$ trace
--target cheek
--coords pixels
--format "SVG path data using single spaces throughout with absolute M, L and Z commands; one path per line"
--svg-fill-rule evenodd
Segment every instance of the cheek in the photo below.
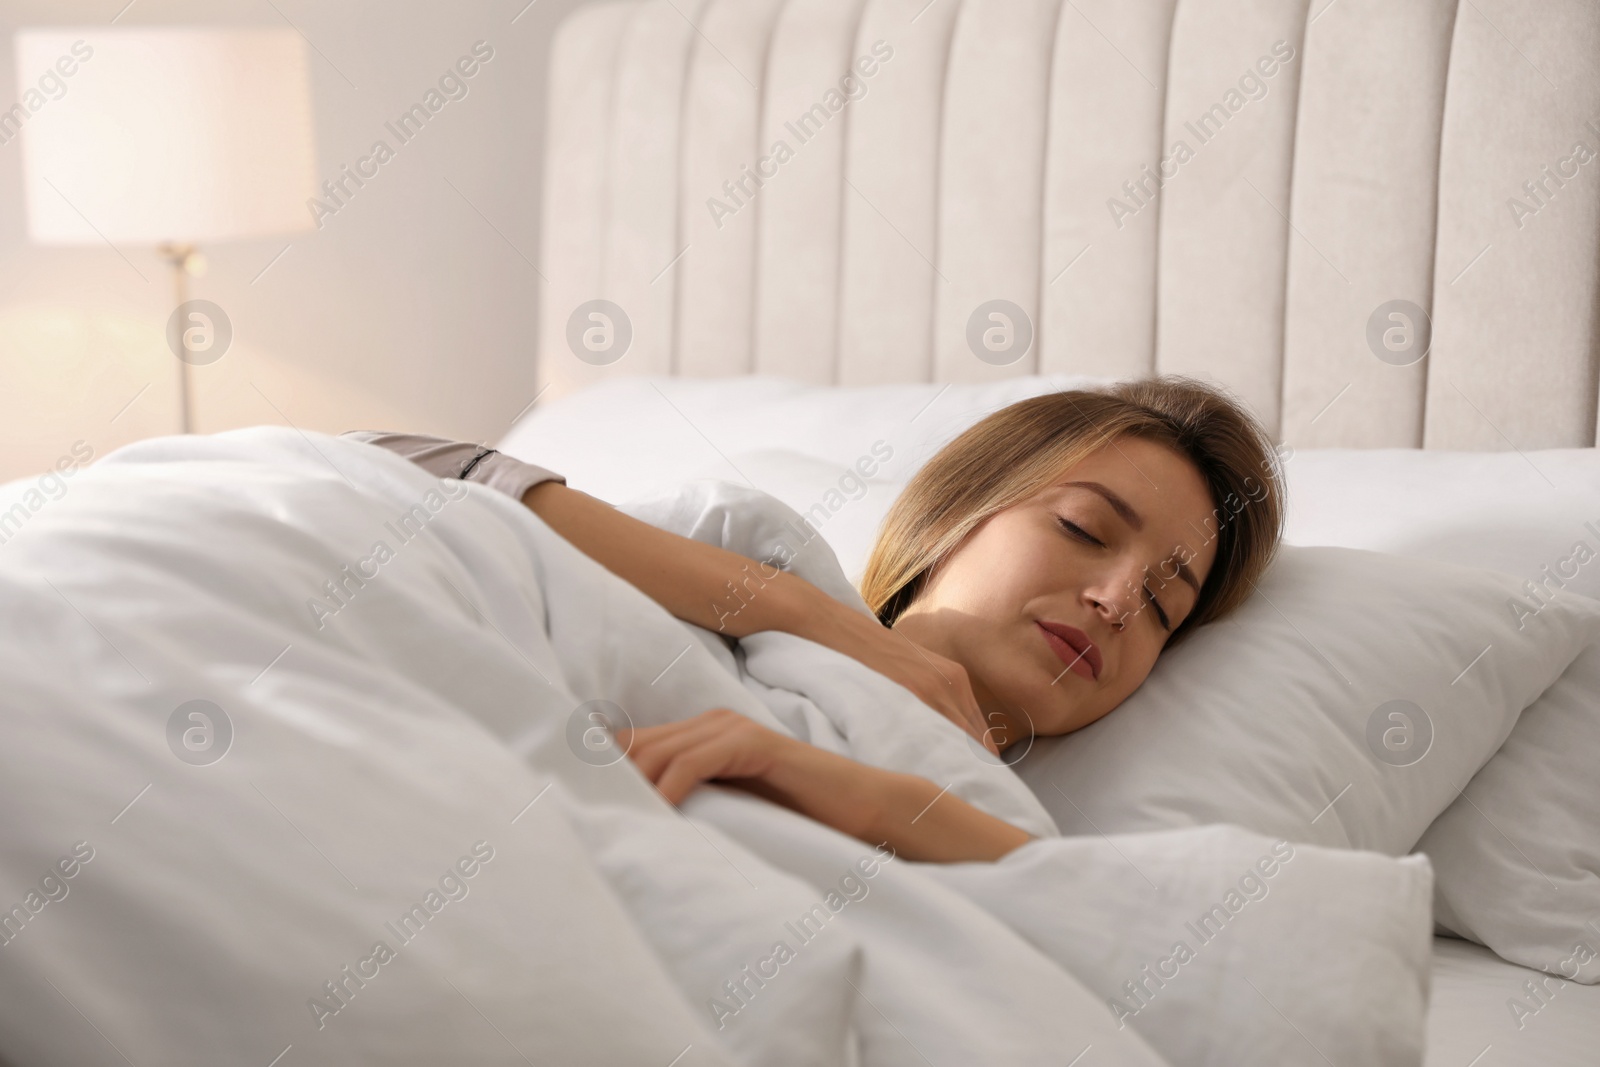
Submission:
M 1120 698 L 1125 698 L 1142 685 L 1154 667 L 1162 647 L 1159 638 L 1151 637 L 1128 643 L 1124 646 L 1122 660 L 1118 667 L 1117 691 Z
M 1027 599 L 1046 563 L 1031 546 L 1007 535 L 1006 527 L 992 520 L 979 530 L 951 556 L 939 577 L 936 598 L 941 605 L 984 617 L 1016 612 L 1020 604 Z

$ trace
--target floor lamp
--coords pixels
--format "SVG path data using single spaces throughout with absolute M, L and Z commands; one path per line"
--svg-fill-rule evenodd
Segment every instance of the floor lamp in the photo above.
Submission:
M 316 194 L 308 66 L 304 40 L 290 28 L 222 29 L 191 27 L 75 28 L 23 29 L 14 38 L 23 109 L 21 143 L 30 239 L 36 244 L 110 247 L 125 258 L 131 248 L 155 246 L 171 266 L 174 307 L 164 320 L 177 365 L 181 431 L 194 431 L 193 368 L 222 357 L 233 333 L 225 311 L 208 301 L 189 301 L 188 278 L 204 269 L 199 246 L 220 241 L 267 238 L 315 228 L 306 202 Z

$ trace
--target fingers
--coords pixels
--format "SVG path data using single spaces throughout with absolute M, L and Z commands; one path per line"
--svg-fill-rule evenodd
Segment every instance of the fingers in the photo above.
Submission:
M 962 729 L 992 753 L 998 753 L 971 688 L 971 682 L 964 665 L 918 644 L 903 635 L 899 635 L 927 671 L 931 671 L 937 683 L 909 686 L 928 705 Z
M 689 719 L 657 726 L 618 731 L 618 741 L 643 774 L 653 782 L 657 781 L 668 763 L 680 753 L 702 742 L 708 731 L 716 728 L 703 714 Z
M 656 788 L 673 805 L 680 805 L 699 784 L 717 776 L 727 756 L 722 750 L 727 742 L 722 739 L 714 739 L 703 744 L 677 753 L 665 766 L 655 782 Z
M 961 663 L 925 647 L 891 626 L 877 630 L 872 638 L 841 650 L 908 689 L 933 711 L 950 721 L 993 754 L 998 755 L 998 750 L 974 694 L 967 671 Z
M 949 719 L 992 754 L 998 756 L 999 749 L 994 737 L 996 728 L 987 724 L 982 713 L 975 704 L 969 708 L 963 705 L 958 705 L 945 714 Z
M 985 719 L 972 691 L 970 679 L 963 665 L 953 661 L 947 661 L 947 669 L 951 670 L 955 677 L 952 686 L 954 690 L 954 698 L 969 722 L 973 725 L 977 732 L 977 736 L 981 736 L 986 729 Z
M 955 715 L 950 718 L 993 754 L 998 755 L 998 747 L 993 738 L 993 732 L 987 723 L 972 691 L 970 680 L 963 665 L 934 653 L 936 664 L 948 684 L 946 695 L 951 703 Z
M 996 733 L 1000 732 L 1000 728 L 995 726 L 972 726 L 959 723 L 972 739 L 982 746 L 992 755 L 999 756 L 999 748 L 995 738 Z
M 958 725 L 963 725 L 967 732 L 989 752 L 993 755 L 999 756 L 999 747 L 995 739 L 995 729 L 988 724 L 972 693 L 969 680 L 964 669 L 958 664 L 954 664 L 959 673 L 959 685 L 955 686 L 959 710 L 964 716 L 964 723 L 958 720 Z
M 763 754 L 763 742 L 770 733 L 731 709 L 717 708 L 681 722 L 618 732 L 618 739 L 638 768 L 670 803 L 681 804 L 699 783 L 722 776 L 739 777 L 758 774 L 767 761 Z
M 649 780 L 654 781 L 674 750 L 687 743 L 686 721 L 659 726 L 629 729 L 619 729 L 616 733 L 617 742 L 622 746 L 627 756 Z

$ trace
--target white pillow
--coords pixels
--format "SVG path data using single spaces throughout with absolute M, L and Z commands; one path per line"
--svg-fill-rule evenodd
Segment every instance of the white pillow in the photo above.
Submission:
M 700 476 L 750 483 L 804 512 L 881 440 L 895 455 L 872 475 L 883 484 L 870 498 L 850 505 L 826 535 L 850 576 L 858 575 L 877 524 L 896 492 L 939 447 L 985 415 L 1020 399 L 1053 390 L 1105 386 L 1116 379 L 1067 376 L 1023 376 L 985 384 L 913 383 L 862 387 L 815 386 L 766 375 L 703 379 L 638 376 L 599 382 L 528 413 L 499 442 L 500 449 L 566 474 L 571 485 L 614 503 Z M 1580 538 L 1600 550 L 1600 451 L 1591 448 L 1514 452 L 1453 452 L 1416 449 L 1328 449 L 1295 451 L 1286 465 L 1290 488 L 1286 542 L 1372 549 L 1504 571 L 1525 580 L 1543 581 L 1543 567 L 1559 568 Z M 1568 589 L 1600 600 L 1600 561 L 1581 567 Z M 767 454 L 755 461 L 740 453 Z
M 1226 822 L 1297 841 L 1405 853 L 1503 742 L 1523 708 L 1535 700 L 1600 631 L 1600 606 L 1576 597 L 1553 603 L 1521 630 L 1507 604 L 1518 588 L 1514 579 L 1490 572 L 1357 550 L 1285 546 L 1251 598 L 1235 614 L 1204 627 L 1159 660 L 1148 680 L 1114 713 L 1069 736 L 1039 739 L 1016 766 L 1066 833 L 1118 832 Z
M 885 464 L 875 468 L 871 461 L 847 466 L 789 450 L 760 450 L 736 454 L 732 460 L 755 487 L 794 509 L 831 549 L 852 586 L 858 586 L 885 514 L 904 487 L 904 480 L 884 475 Z
M 902 482 L 939 447 L 986 414 L 1023 398 L 1051 391 L 1108 384 L 1112 379 L 1060 375 L 1015 377 L 987 384 L 915 383 L 855 387 L 811 385 L 766 375 L 703 379 L 642 376 L 599 382 L 533 410 L 510 429 L 497 446 L 504 452 L 563 473 L 573 487 L 615 504 L 692 478 L 709 477 L 748 485 L 737 458 L 740 452 L 779 449 L 810 455 L 841 472 L 873 454 L 873 444 L 882 441 L 895 455 L 877 477 Z M 748 476 L 757 488 L 766 489 L 754 475 Z
M 1078 837 L 1031 842 L 992 864 L 928 865 L 925 872 L 992 910 L 1106 1001 L 1120 1024 L 1134 1029 L 1172 1063 L 1226 1064 L 1232 1067 L 1282 1067 L 1289 1064 L 1413 1065 L 1421 1063 L 1431 959 L 1430 870 L 1422 857 L 1394 859 L 1367 852 L 1294 845 L 1227 825 L 1179 831 Z
M 1395 449 L 1373 450 L 1309 450 L 1293 453 L 1285 464 L 1290 486 L 1286 542 L 1370 549 L 1497 570 L 1540 584 L 1547 582 L 1546 566 L 1558 581 L 1547 587 L 1558 595 L 1568 591 L 1600 600 L 1600 450 L 1592 448 L 1512 452 L 1461 452 Z M 1594 555 L 1586 564 L 1576 561 L 1573 548 L 1582 540 Z
M 1489 947 L 1506 959 L 1592 985 L 1600 981 L 1600 791 L 1594 787 L 1600 763 L 1600 645 L 1587 648 L 1554 685 L 1525 710 L 1507 741 L 1418 842 L 1417 850 L 1430 856 L 1438 873 L 1435 918 L 1441 927 Z
M 1442 928 L 1487 945 L 1506 959 L 1594 983 L 1600 972 L 1600 798 L 1591 785 L 1600 762 L 1600 651 L 1590 649 L 1522 715 L 1506 742 L 1416 846 L 1435 860 L 1435 916 Z M 1534 626 L 1542 602 L 1558 603 L 1575 595 L 1600 599 L 1600 450 L 1593 448 L 1487 453 L 1404 450 L 1299 452 L 1287 464 L 1291 485 L 1288 541 L 1362 547 L 1498 570 L 1518 578 L 1517 610 Z

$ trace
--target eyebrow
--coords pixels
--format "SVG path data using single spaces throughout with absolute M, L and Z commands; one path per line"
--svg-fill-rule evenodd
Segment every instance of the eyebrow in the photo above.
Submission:
M 1063 487 L 1075 487 L 1087 489 L 1098 494 L 1123 518 L 1126 523 L 1136 531 L 1142 530 L 1144 522 L 1141 516 L 1119 495 L 1103 484 L 1092 481 L 1066 481 L 1059 484 Z
M 1108 487 L 1100 483 L 1092 481 L 1066 481 L 1058 484 L 1062 487 L 1073 487 L 1087 489 L 1101 496 L 1124 521 L 1135 531 L 1143 530 L 1144 522 L 1139 513 L 1120 496 Z M 1177 577 L 1190 586 L 1198 600 L 1200 593 L 1200 584 L 1187 564 L 1180 560 L 1177 567 Z

